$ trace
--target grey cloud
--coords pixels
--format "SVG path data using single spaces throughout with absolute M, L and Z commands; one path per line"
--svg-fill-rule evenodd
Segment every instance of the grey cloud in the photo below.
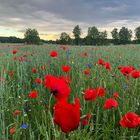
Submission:
M 36 28 L 42 33 L 40 34 L 45 34 L 48 32 L 63 32 L 61 31 L 71 32 L 73 28 L 76 24 L 78 24 L 82 27 L 83 31 L 86 31 L 88 26 L 92 26 L 95 25 L 101 28 L 105 27 L 109 29 L 113 26 L 117 26 L 126 25 L 130 27 L 134 26 L 138 26 L 140 19 L 139 13 L 139 9 L 140 1 L 138 0 L 58 0 L 4 0 L 0 0 L 0 27 L 7 28 L 12 28 L 20 32 L 22 31 L 23 32 L 25 28 L 31 27 Z

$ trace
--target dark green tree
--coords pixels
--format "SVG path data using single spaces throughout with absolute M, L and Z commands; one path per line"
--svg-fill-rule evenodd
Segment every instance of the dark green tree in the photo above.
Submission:
M 140 44 L 140 26 L 136 28 L 135 31 L 135 38 L 138 44 L 139 42 Z
M 107 31 L 103 31 L 105 32 L 99 32 L 99 36 L 98 43 L 96 44 L 101 45 L 105 45 L 107 42 Z
M 24 39 L 27 44 L 39 44 L 40 43 L 40 39 L 38 31 L 36 29 L 32 29 L 28 28 L 25 33 L 24 35 Z
M 132 32 L 132 31 L 125 27 L 122 27 L 119 32 L 119 38 L 120 44 L 129 44 L 131 42 Z
M 116 28 L 114 28 L 111 33 L 113 40 L 114 45 L 115 44 L 119 44 L 119 36 L 118 29 Z
M 60 36 L 60 44 L 65 44 L 63 45 L 68 44 L 70 43 L 70 37 L 66 32 L 62 32 Z
M 75 44 L 78 45 L 80 44 L 80 42 L 81 38 L 80 40 L 81 32 L 82 32 L 80 27 L 78 26 L 80 25 L 76 25 L 73 30 L 73 32 L 75 40 Z
M 87 37 L 87 45 L 97 45 L 99 40 L 99 32 L 97 28 L 98 27 L 92 26 L 94 27 L 89 27 L 88 29 L 88 33 L 86 39 Z

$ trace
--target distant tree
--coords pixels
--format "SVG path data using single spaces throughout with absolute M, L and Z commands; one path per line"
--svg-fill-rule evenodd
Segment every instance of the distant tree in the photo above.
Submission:
M 81 32 L 82 32 L 80 27 L 78 26 L 80 25 L 78 25 L 74 27 L 73 32 L 75 40 L 75 44 L 78 45 L 80 44 L 80 40 Z
M 119 36 L 118 29 L 116 28 L 114 28 L 111 33 L 113 40 L 114 45 L 115 44 L 119 44 Z
M 107 42 L 106 43 L 107 39 L 107 31 L 103 31 L 105 32 L 99 32 L 99 38 L 98 45 L 105 45 Z
M 127 30 L 129 29 L 125 27 L 122 27 L 119 32 L 119 39 L 121 44 L 127 44 L 131 42 L 132 32 L 131 30 Z
M 70 42 L 70 37 L 66 32 L 62 32 L 60 36 L 60 44 L 69 44 Z
M 9 36 L 11 37 L 0 37 L 0 42 L 3 43 L 24 43 L 24 40 L 13 36 Z
M 137 42 L 140 43 L 140 26 L 136 28 L 135 31 L 135 37 Z
M 99 40 L 99 32 L 97 28 L 98 27 L 92 26 L 94 27 L 89 27 L 88 29 L 88 33 L 86 39 L 87 37 L 86 41 L 87 39 L 87 45 L 97 45 L 97 44 Z
M 36 29 L 32 29 L 28 28 L 25 33 L 24 35 L 24 39 L 27 44 L 39 44 L 40 43 L 40 39 L 38 31 Z

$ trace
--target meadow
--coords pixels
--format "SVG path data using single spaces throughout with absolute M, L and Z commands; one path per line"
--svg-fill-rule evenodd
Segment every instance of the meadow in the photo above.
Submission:
M 6 45 L 0 44 L 0 140 L 140 140 L 140 77 L 132 73 L 136 71 L 136 70 L 140 72 L 140 45 L 100 46 L 71 46 L 49 45 L 36 46 L 34 45 L 16 45 L 12 44 Z M 63 93 L 63 87 L 71 90 L 65 93 L 69 94 L 64 98 L 69 102 L 62 107 L 69 106 L 73 109 L 77 105 L 74 105 L 76 98 L 80 103 L 80 109 L 73 113 L 73 111 L 69 112 L 65 109 L 59 112 L 59 120 L 65 120 L 74 124 L 66 126 L 66 130 L 62 125 L 66 125 L 54 121 L 55 116 L 54 111 L 55 110 L 54 105 L 59 103 L 59 97 L 51 90 L 51 86 L 55 83 Z M 80 120 L 76 123 L 74 118 L 73 122 L 70 121 L 79 110 L 80 112 Z M 47 83 L 47 79 L 49 75 L 54 76 L 54 82 L 54 83 Z M 134 113 L 127 117 L 123 118 L 129 112 Z M 104 90 L 99 94 L 98 88 L 102 88 Z M 107 99 L 111 99 L 111 101 L 106 104 Z M 72 126 L 77 123 L 79 126 Z M 70 66 L 65 68 L 61 66 Z M 109 62 L 107 66 L 105 62 Z M 61 82 L 66 85 L 61 85 Z M 122 120 L 123 124 L 119 121 Z M 50 53 L 54 51 L 52 55 Z M 62 79 L 60 81 L 60 75 Z

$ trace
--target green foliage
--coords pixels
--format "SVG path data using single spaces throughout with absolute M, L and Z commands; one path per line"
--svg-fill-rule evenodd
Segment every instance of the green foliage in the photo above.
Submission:
M 69 44 L 71 40 L 69 35 L 65 32 L 62 32 L 60 36 L 60 43 L 66 45 L 64 44 Z
M 119 32 L 119 38 L 120 44 L 129 44 L 131 40 L 132 36 L 132 31 L 125 27 L 122 27 Z
M 140 26 L 136 28 L 135 31 L 135 37 L 139 44 L 140 42 Z
M 99 41 L 98 45 L 105 45 L 106 44 L 107 36 L 107 31 L 103 31 L 105 32 L 99 32 Z
M 36 29 L 29 29 L 31 28 L 27 29 L 24 35 L 24 39 L 27 44 L 37 44 L 37 46 L 40 42 L 40 39 L 39 34 Z
M 92 26 L 94 27 L 89 27 L 88 29 L 87 40 L 87 44 L 92 45 L 97 45 L 97 44 L 99 40 L 99 32 L 97 28 L 98 27 Z
M 102 32 L 99 32 L 97 28 L 98 27 L 92 26 L 94 27 L 89 27 L 88 29 L 88 33 L 86 39 L 86 44 L 89 45 L 105 45 L 107 42 L 106 43 L 107 39 L 107 32 L 106 31 Z
M 73 30 L 73 32 L 75 39 L 75 44 L 78 45 L 80 44 L 80 40 L 81 32 L 82 32 L 80 27 L 78 26 L 80 25 L 76 25 Z
M 119 36 L 118 29 L 116 28 L 114 28 L 111 33 L 112 35 L 114 45 L 115 44 L 119 44 Z
M 0 37 L 0 43 L 24 43 L 24 40 L 13 36 L 9 36 L 11 37 Z

